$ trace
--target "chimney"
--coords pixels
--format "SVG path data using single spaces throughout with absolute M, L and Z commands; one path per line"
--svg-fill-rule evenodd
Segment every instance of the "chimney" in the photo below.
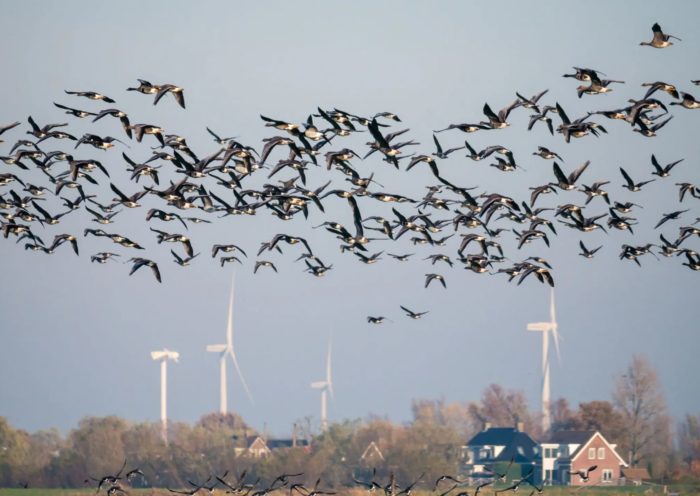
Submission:
M 490 423 L 492 422 L 486 421 L 485 420 L 483 430 L 485 431 L 491 428 L 492 424 Z
M 523 432 L 524 430 L 524 422 L 520 421 L 519 420 L 516 424 L 516 430 L 520 432 Z

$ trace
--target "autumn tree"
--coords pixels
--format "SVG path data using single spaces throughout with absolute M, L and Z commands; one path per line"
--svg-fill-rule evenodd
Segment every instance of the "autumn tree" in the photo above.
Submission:
M 550 404 L 551 432 L 557 432 L 567 430 L 578 430 L 580 427 L 580 420 L 577 412 L 572 410 L 567 399 L 565 398 L 559 398 Z
M 615 409 L 612 403 L 608 401 L 595 400 L 593 401 L 580 403 L 577 414 L 580 430 L 593 430 L 600 431 L 604 437 L 614 443 L 616 443 L 622 439 L 623 431 L 623 418 L 620 412 Z
M 688 414 L 680 424 L 678 428 L 678 442 L 680 454 L 688 469 L 692 474 L 696 476 L 700 475 L 700 415 L 692 415 Z
M 13 429 L 4 417 L 0 417 L 0 486 L 16 486 L 23 478 L 26 482 L 27 469 L 27 465 L 29 461 L 30 449 L 29 435 L 24 431 Z
M 620 445 L 622 455 L 629 453 L 629 460 L 632 466 L 646 464 L 654 475 L 659 475 L 664 469 L 664 459 L 668 459 L 671 448 L 670 420 L 658 375 L 647 358 L 635 355 L 624 373 L 618 377 L 613 395 L 613 403 L 622 418 Z
M 419 415 L 415 421 L 404 429 L 403 434 L 393 448 L 387 455 L 387 464 L 394 469 L 398 482 L 404 487 L 409 484 L 413 483 L 418 475 L 424 473 L 425 480 L 433 480 L 446 473 L 455 473 L 459 454 L 459 447 L 465 442 L 454 429 L 449 426 L 444 422 L 440 413 L 442 402 L 434 402 L 433 414 L 425 415 L 426 411 L 421 408 L 415 411 L 423 410 L 423 415 Z
M 541 433 L 534 417 L 529 411 L 526 398 L 522 391 L 508 390 L 497 384 L 492 384 L 484 390 L 480 403 L 471 403 L 468 408 L 476 431 L 480 431 L 483 427 L 484 423 L 489 422 L 494 426 L 507 427 L 515 427 L 521 421 L 524 425 L 524 430 L 534 437 L 538 437 Z

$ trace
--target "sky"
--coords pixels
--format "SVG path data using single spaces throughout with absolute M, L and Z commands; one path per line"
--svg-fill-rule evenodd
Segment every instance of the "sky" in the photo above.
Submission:
M 159 415 L 159 368 L 148 353 L 165 348 L 180 352 L 180 363 L 169 365 L 169 418 L 190 423 L 218 408 L 218 358 L 204 348 L 224 341 L 231 265 L 221 268 L 209 254 L 212 244 L 237 242 L 250 254 L 279 231 L 304 236 L 333 268 L 323 279 L 304 273 L 293 246 L 275 260 L 280 274 L 263 270 L 253 275 L 253 256 L 236 269 L 235 349 L 255 402 L 249 402 L 229 366 L 229 406 L 257 429 L 288 436 L 292 423 L 309 416 L 318 427 L 319 393 L 309 383 L 324 379 L 326 347 L 332 339 L 334 396 L 328 407 L 331 422 L 380 415 L 398 422 L 411 420 L 411 399 L 474 402 L 491 382 L 525 392 L 533 409 L 539 409 L 541 336 L 526 331 L 527 323 L 547 319 L 549 289 L 531 279 L 516 287 L 503 276 L 476 275 L 461 268 L 432 267 L 420 258 L 403 265 L 385 256 L 369 267 L 340 252 L 332 234 L 309 227 L 330 219 L 353 225 L 346 202 L 332 197 L 325 218 L 313 210 L 308 221 L 283 222 L 262 211 L 254 217 L 227 218 L 188 230 L 200 256 L 185 270 L 170 262 L 169 246 L 158 246 L 143 220 L 144 208 L 122 213 L 113 231 L 129 233 L 145 244 L 164 274 L 160 285 L 143 269 L 129 278 L 126 264 L 91 265 L 88 255 L 113 246 L 80 236 L 81 257 L 66 248 L 49 257 L 28 251 L 11 239 L 0 239 L 3 286 L 0 307 L 0 415 L 29 432 L 54 427 L 66 432 L 85 416 L 119 415 L 133 422 L 156 421 Z M 619 108 L 644 95 L 643 82 L 668 81 L 691 93 L 699 93 L 689 80 L 699 79 L 700 42 L 696 26 L 700 5 L 690 1 L 673 10 L 657 2 L 614 3 L 571 11 L 563 2 L 297 2 L 50 2 L 1 0 L 0 19 L 3 76 L 0 80 L 0 125 L 20 120 L 24 125 L 3 135 L 2 155 L 25 133 L 29 114 L 39 123 L 70 122 L 69 130 L 125 138 L 117 122 L 106 118 L 91 127 L 61 113 L 51 102 L 92 110 L 107 107 L 64 94 L 64 90 L 94 90 L 112 96 L 134 122 L 155 123 L 184 136 L 201 157 L 217 150 L 205 127 L 261 149 L 261 139 L 274 135 L 258 115 L 302 123 L 317 108 L 338 108 L 362 115 L 391 110 L 403 120 L 392 129 L 411 128 L 406 136 L 422 143 L 411 152 L 432 153 L 432 131 L 452 123 L 481 121 L 485 101 L 497 111 L 514 100 L 516 91 L 528 96 L 549 88 L 545 103 L 559 102 L 573 118 L 592 110 Z M 444 175 L 457 183 L 526 198 L 529 187 L 553 180 L 551 163 L 530 155 L 541 144 L 563 155 L 566 172 L 590 159 L 583 181 L 608 180 L 611 197 L 643 204 L 634 236 L 618 231 L 580 235 L 561 224 L 549 250 L 537 242 L 514 256 L 544 255 L 555 268 L 557 315 L 561 337 L 561 363 L 552 363 L 552 398 L 565 397 L 572 403 L 610 398 L 615 380 L 636 353 L 647 356 L 660 375 L 670 412 L 677 419 L 700 410 L 696 297 L 700 274 L 673 260 L 642 257 L 642 268 L 618 257 L 621 245 L 657 242 L 659 231 L 674 239 L 678 228 L 700 215 L 696 198 L 678 204 L 676 181 L 697 182 L 700 143 L 696 140 L 699 112 L 674 107 L 674 119 L 651 140 L 631 132 L 626 124 L 597 118 L 610 134 L 565 142 L 561 135 L 551 136 L 541 124 L 527 132 L 528 111 L 516 108 L 507 129 L 466 135 L 455 131 L 438 135 L 444 147 L 460 146 L 465 137 L 477 148 L 500 143 L 512 149 L 523 171 L 507 174 L 459 156 L 440 164 Z M 359 166 L 391 191 L 419 198 L 434 180 L 423 166 L 400 174 L 375 157 Z M 560 77 L 574 66 L 590 67 L 625 82 L 608 94 L 576 96 L 577 81 Z M 102 160 L 129 192 L 121 151 L 145 159 L 148 147 L 131 142 L 106 152 L 80 147 L 75 155 Z M 671 175 L 632 195 L 621 188 L 620 165 L 638 180 L 650 177 L 652 152 L 663 162 L 684 158 Z M 185 87 L 186 111 L 167 96 L 154 108 L 151 96 L 124 91 L 140 79 Z M 667 50 L 643 47 L 655 22 L 682 40 Z M 69 216 L 46 234 L 83 231 L 88 217 Z M 652 229 L 661 214 L 684 208 L 692 210 L 662 229 Z M 424 274 L 439 271 L 447 278 L 448 289 L 423 286 Z M 582 192 L 540 199 L 543 206 L 585 200 Z M 578 256 L 578 240 L 603 248 L 593 261 Z M 404 316 L 398 305 L 431 312 L 416 322 Z M 367 315 L 383 315 L 392 320 L 378 326 L 366 324 Z M 313 186 L 323 184 L 325 169 L 314 173 Z M 596 198 L 589 213 L 607 212 Z M 403 245 L 424 257 L 435 251 Z M 351 141 L 362 151 L 367 134 Z M 336 172 L 334 186 L 345 187 Z

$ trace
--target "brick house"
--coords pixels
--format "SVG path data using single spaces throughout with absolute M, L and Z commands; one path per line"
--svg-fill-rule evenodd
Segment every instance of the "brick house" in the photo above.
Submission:
M 546 442 L 540 443 L 539 450 L 535 466 L 535 479 L 538 484 L 571 485 L 579 486 L 584 485 L 613 484 L 619 481 L 621 468 L 628 466 L 615 450 L 616 445 L 609 443 L 598 431 L 561 431 L 553 434 Z M 587 469 L 595 464 L 597 468 L 590 473 L 588 482 L 582 481 L 580 477 L 568 473 Z

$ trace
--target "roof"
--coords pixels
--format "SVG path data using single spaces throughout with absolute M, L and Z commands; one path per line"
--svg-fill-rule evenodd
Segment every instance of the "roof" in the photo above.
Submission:
M 490 428 L 480 432 L 473 437 L 467 444 L 469 446 L 506 446 L 511 443 L 515 436 L 520 432 L 516 429 L 511 427 L 498 427 L 494 428 Z
M 650 476 L 646 468 L 621 468 L 621 476 L 631 480 L 635 480 L 642 481 L 640 480 L 650 479 Z
M 568 461 L 573 462 L 585 449 L 588 446 L 595 436 L 599 436 L 605 444 L 618 459 L 623 466 L 627 465 L 623 458 L 619 455 L 615 449 L 605 438 L 599 431 L 575 431 L 560 431 L 553 434 L 550 439 L 545 444 L 574 444 L 578 445 L 573 452 L 570 453 L 568 457 L 562 457 L 560 461 L 564 462 Z
M 496 458 L 481 461 L 490 463 L 503 461 L 508 462 L 512 459 L 516 463 L 529 463 L 535 459 L 535 452 L 537 445 L 527 434 L 514 428 L 504 428 L 490 428 L 477 434 L 468 442 L 468 446 L 503 446 L 504 448 Z
M 306 439 L 297 439 L 295 444 L 294 439 L 271 439 L 267 441 L 267 445 L 269 449 L 289 448 L 293 448 L 296 443 L 296 447 L 305 447 L 309 445 L 308 440 Z
M 384 462 L 384 457 L 381 451 L 375 442 L 371 441 L 363 453 L 360 458 L 361 461 L 366 461 L 371 459 L 378 458 Z
M 561 431 L 553 433 L 550 437 L 544 444 L 577 444 L 581 445 L 587 442 L 595 433 L 595 431 L 575 431 L 571 430 L 569 431 Z
M 250 450 L 257 449 L 268 450 L 267 444 L 263 438 L 257 435 L 249 445 L 248 448 Z

